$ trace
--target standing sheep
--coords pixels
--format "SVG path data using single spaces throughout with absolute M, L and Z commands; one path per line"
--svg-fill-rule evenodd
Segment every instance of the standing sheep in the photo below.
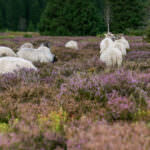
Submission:
M 71 48 L 77 50 L 79 49 L 77 41 L 71 40 L 72 41 L 68 41 L 65 45 L 66 48 Z
M 100 54 L 100 60 L 105 63 L 107 67 L 113 67 L 117 65 L 119 67 L 121 66 L 122 62 L 122 55 L 121 51 L 117 48 L 114 47 L 114 45 L 113 41 L 109 38 L 105 38 L 100 44 L 101 49 L 100 52 L 101 56 Z
M 15 53 L 11 48 L 3 46 L 0 46 L 0 57 L 6 56 L 10 56 L 15 57 L 17 55 Z
M 123 43 L 119 42 L 118 41 L 117 39 L 114 43 L 114 48 L 118 48 L 121 52 L 123 56 L 126 56 L 127 52 L 126 51 L 125 45 Z
M 120 67 L 122 64 L 122 54 L 120 50 L 116 48 L 112 48 L 114 47 L 110 48 L 109 48 L 102 52 L 100 56 L 100 60 L 104 63 L 105 63 L 107 67 L 112 67 L 116 66 Z
M 103 39 L 100 44 L 100 52 L 104 50 L 106 50 L 110 45 L 112 47 L 113 46 L 113 42 L 110 38 L 106 37 L 108 38 Z
M 109 38 L 113 40 L 114 42 L 116 38 L 115 35 L 110 32 L 107 33 L 103 35 L 105 35 L 105 38 Z
M 122 43 L 124 45 L 125 49 L 130 49 L 130 47 L 129 42 L 124 38 L 126 37 L 122 36 L 121 39 L 115 41 Z
M 14 73 L 12 72 L 17 71 L 24 68 L 36 70 L 35 71 L 38 69 L 29 61 L 27 60 L 22 59 L 24 58 L 12 57 L 2 57 L 4 58 L 0 58 L 0 74 L 10 73 Z

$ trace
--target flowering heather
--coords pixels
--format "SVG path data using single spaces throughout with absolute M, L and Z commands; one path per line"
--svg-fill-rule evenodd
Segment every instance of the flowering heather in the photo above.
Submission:
M 128 53 L 127 58 L 129 60 L 133 60 L 142 59 L 146 59 L 150 58 L 150 51 L 132 51 Z
M 115 90 L 122 96 L 130 96 L 132 95 L 137 97 L 135 98 L 139 98 L 135 95 L 138 93 L 140 93 L 142 94 L 138 96 L 140 97 L 144 97 L 146 100 L 146 90 L 144 94 L 138 90 L 142 91 L 141 86 L 143 82 L 138 78 L 138 74 L 135 73 L 135 72 L 120 70 L 117 71 L 113 73 L 102 75 L 83 75 L 85 74 L 78 75 L 78 74 L 73 77 L 69 80 L 69 83 L 66 83 L 62 84 L 61 89 L 60 95 L 70 94 L 79 99 L 93 99 L 98 98 L 100 102 L 102 97 L 103 98 L 104 98 L 106 93 L 108 94 Z
M 142 37 L 125 37 L 129 40 L 131 47 L 123 64 L 122 68 L 109 71 L 105 70 L 105 65 L 99 61 L 99 44 L 102 38 L 96 37 L 61 37 L 41 36 L 37 35 L 30 38 L 24 38 L 24 35 L 19 34 L 10 39 L 0 39 L 0 44 L 11 47 L 16 51 L 18 47 L 25 42 L 30 42 L 37 48 L 42 42 L 49 41 L 51 44 L 51 51 L 57 56 L 58 61 L 54 63 L 37 63 L 33 64 L 38 68 L 38 71 L 23 69 L 15 73 L 0 75 L 0 149 L 5 150 L 73 150 L 77 149 L 86 150 L 105 150 L 109 149 L 114 150 L 132 150 L 134 149 L 145 150 L 149 149 L 149 129 L 146 123 L 149 125 L 150 111 L 150 86 L 149 47 L 149 43 L 144 42 Z M 79 44 L 79 50 L 74 50 L 63 47 L 68 40 L 76 40 Z M 100 121 L 98 120 L 106 120 L 112 122 Z M 122 120 L 122 122 L 117 121 Z M 132 121 L 137 121 L 136 123 Z
M 105 150 L 109 150 L 107 149 L 114 150 L 131 150 L 135 149 L 140 150 L 145 150 L 149 149 L 150 145 L 150 139 L 148 138 L 150 135 L 150 131 L 146 124 L 144 122 L 132 123 L 126 123 L 122 122 L 118 123 L 110 124 L 104 121 L 99 121 L 93 122 L 89 119 L 86 118 L 74 123 L 67 128 L 67 139 L 68 137 L 67 145 L 69 150 L 100 150 L 98 149 Z
M 126 97 L 119 97 L 119 95 L 114 91 L 113 93 L 109 95 L 109 98 L 107 106 L 108 111 L 108 115 L 109 115 L 114 119 L 124 119 L 129 120 L 127 119 L 132 119 L 133 115 L 137 110 L 136 109 L 136 104 L 128 98 Z

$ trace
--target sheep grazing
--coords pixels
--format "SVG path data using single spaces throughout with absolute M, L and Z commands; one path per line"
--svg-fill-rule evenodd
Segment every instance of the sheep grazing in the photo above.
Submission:
M 39 62 L 43 63 L 54 62 L 56 61 L 56 59 L 55 55 L 52 54 L 50 50 L 49 46 L 49 44 L 47 48 L 47 44 L 43 44 L 38 48 L 37 49 L 31 48 L 21 48 L 17 53 L 18 56 L 25 59 L 30 60 L 32 62 Z
M 3 46 L 0 46 L 0 57 L 6 56 L 10 56 L 15 57 L 17 55 L 15 53 L 11 48 Z
M 100 54 L 101 52 L 100 59 L 101 61 L 106 64 L 107 67 L 112 67 L 116 66 L 120 67 L 122 64 L 122 55 L 121 51 L 117 48 L 114 47 L 114 45 L 113 41 L 109 38 L 105 38 L 101 43 L 100 45 L 101 49 Z
M 37 71 L 37 68 L 29 61 L 22 58 L 14 57 L 2 57 L 4 58 L 0 58 L 0 74 L 10 73 L 14 73 L 14 71 L 17 71 L 24 68 L 36 70 L 34 71 Z
M 65 45 L 66 48 L 69 48 L 77 50 L 79 49 L 77 41 L 70 40 L 72 41 L 68 41 Z

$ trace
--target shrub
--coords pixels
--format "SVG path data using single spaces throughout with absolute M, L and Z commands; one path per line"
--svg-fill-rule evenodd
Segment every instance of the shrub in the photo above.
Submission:
M 150 144 L 150 138 L 146 138 L 150 136 L 150 131 L 146 124 L 143 122 L 133 123 L 129 123 L 119 122 L 114 124 L 110 124 L 105 121 L 98 121 L 94 122 L 88 118 L 84 118 L 79 121 L 75 122 L 69 126 L 66 132 L 67 132 L 67 140 L 68 138 L 67 145 L 69 150 L 79 150 L 77 149 L 86 150 L 98 150 L 99 148 L 102 150 L 109 150 L 107 149 L 116 150 L 131 150 L 136 149 L 145 150 L 149 148 Z
M 24 38 L 32 38 L 32 34 L 24 34 Z
M 134 118 L 134 114 L 137 110 L 136 111 L 136 106 L 135 102 L 131 101 L 129 98 L 125 97 L 120 97 L 116 91 L 114 91 L 109 98 L 107 106 L 108 115 L 113 119 L 116 120 L 120 119 L 123 120 L 130 120 Z

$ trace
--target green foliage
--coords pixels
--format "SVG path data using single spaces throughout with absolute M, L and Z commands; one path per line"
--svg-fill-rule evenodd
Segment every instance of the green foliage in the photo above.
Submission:
M 3 133 L 8 132 L 10 127 L 9 126 L 7 123 L 0 123 L 0 134 L 2 132 Z
M 147 27 L 145 32 L 146 36 L 146 40 L 149 41 L 150 41 L 150 23 Z
M 126 29 L 124 33 L 127 35 L 136 36 L 140 36 L 145 34 L 145 30 L 143 29 L 136 29 L 138 30 L 130 29 Z
M 36 31 L 39 29 L 40 33 L 46 35 L 72 35 L 70 36 L 79 35 L 95 35 L 100 34 L 106 32 L 105 9 L 108 7 L 105 7 L 105 1 L 111 1 L 110 20 L 111 20 L 110 27 L 112 32 L 123 32 L 127 34 L 138 35 L 143 34 L 143 32 L 138 30 L 141 26 L 146 25 L 149 19 L 149 0 L 131 0 L 133 1 L 127 0 L 93 0 L 95 1 L 89 0 L 74 0 L 76 1 L 68 0 L 63 0 L 65 1 L 59 0 L 12 0 L 0 0 L 0 31 L 4 31 L 7 29 L 13 31 Z
M 32 38 L 32 34 L 24 34 L 24 37 L 27 38 Z
M 144 2 L 139 0 L 119 0 L 113 1 L 115 0 L 109 0 L 111 3 L 112 22 L 111 26 L 111 30 L 114 32 L 123 32 L 127 29 L 129 28 L 132 29 L 137 29 L 144 24 L 144 17 L 146 12 L 144 10 Z
M 84 1 L 78 0 L 74 1 L 68 0 L 63 1 L 59 0 L 53 0 L 49 1 L 45 10 L 41 18 L 40 24 L 39 25 L 39 29 L 41 33 L 41 34 L 48 35 L 95 35 L 99 32 L 103 32 L 104 30 L 104 24 L 102 20 L 102 16 L 100 16 L 100 14 L 94 2 L 93 2 L 89 0 Z
M 35 31 L 34 25 L 33 25 L 32 21 L 31 21 L 28 28 L 28 31 L 32 32 Z
M 47 115 L 49 116 L 46 116 L 38 115 L 38 123 L 41 129 L 45 126 L 46 126 L 48 125 L 51 130 L 55 132 L 61 132 L 65 129 L 62 128 L 64 128 L 62 123 L 67 121 L 67 114 L 66 112 L 62 110 L 62 107 L 60 110 L 56 112 L 57 111 L 52 111 L 52 112 Z
M 16 30 L 26 31 L 30 26 L 31 21 L 35 27 L 35 29 L 38 22 L 39 22 L 41 13 L 45 7 L 46 3 L 47 0 L 12 0 L 14 1 L 10 0 L 4 1 L 6 0 L 1 0 L 0 3 L 0 30 L 9 29 L 9 30 L 18 31 Z

